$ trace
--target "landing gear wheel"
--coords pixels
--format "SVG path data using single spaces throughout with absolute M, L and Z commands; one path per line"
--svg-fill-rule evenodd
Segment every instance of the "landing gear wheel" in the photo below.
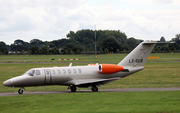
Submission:
M 92 92 L 98 92 L 98 88 L 96 86 L 92 86 L 91 88 Z
M 76 92 L 76 86 L 74 85 L 72 86 L 70 86 L 71 92 Z
M 18 91 L 19 94 L 23 94 L 23 89 L 20 88 Z

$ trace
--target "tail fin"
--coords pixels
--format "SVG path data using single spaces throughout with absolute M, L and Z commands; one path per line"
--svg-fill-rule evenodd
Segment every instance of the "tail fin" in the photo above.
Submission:
M 122 60 L 118 65 L 120 65 L 124 67 L 130 67 L 143 66 L 151 52 L 152 52 L 153 49 L 156 44 L 156 43 L 160 43 L 157 41 L 147 41 L 140 43 L 137 47 Z

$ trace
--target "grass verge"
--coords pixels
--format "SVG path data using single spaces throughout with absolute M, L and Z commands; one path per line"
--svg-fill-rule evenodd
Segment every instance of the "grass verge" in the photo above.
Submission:
M 146 113 L 144 112 L 152 113 L 156 112 L 161 113 L 176 113 L 180 112 L 180 106 L 179 108 L 180 102 L 180 91 L 165 91 L 161 92 L 155 91 L 157 92 L 103 92 L 91 93 L 93 92 L 87 93 L 76 93 L 60 94 L 56 94 L 34 95 L 23 95 L 7 97 L 0 97 L 0 109 L 1 113 L 13 112 L 14 113 L 18 112 L 19 113 L 47 113 L 52 112 L 54 113 L 59 112 L 63 113 L 70 112 L 76 113 L 77 112 L 86 112 L 90 113 L 99 112 L 108 113 L 112 112 L 135 113 Z
M 0 55 L 0 63 L 26 63 L 37 62 L 41 63 L 48 62 L 60 62 L 58 63 L 65 62 L 77 62 L 76 60 L 71 60 L 73 61 L 67 60 L 57 60 L 60 59 L 68 59 L 79 58 L 82 60 L 79 60 L 78 61 L 79 62 L 100 62 L 98 63 L 105 62 L 117 62 L 117 63 L 121 61 L 127 54 L 98 54 L 96 60 L 94 57 L 96 56 L 92 55 L 87 55 L 84 54 L 80 55 Z M 152 62 L 156 62 L 173 61 L 180 61 L 180 57 L 179 59 L 180 53 L 151 53 L 150 56 L 157 56 L 160 58 L 158 59 L 149 59 L 146 61 Z M 52 61 L 51 59 L 56 59 Z

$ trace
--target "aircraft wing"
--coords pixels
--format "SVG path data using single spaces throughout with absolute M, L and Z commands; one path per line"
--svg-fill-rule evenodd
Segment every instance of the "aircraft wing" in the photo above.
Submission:
M 93 85 L 91 84 L 95 84 L 97 86 L 103 85 L 113 81 L 121 79 L 120 77 L 115 77 L 117 78 L 102 79 L 80 79 L 68 81 L 71 83 L 77 86 L 78 87 L 89 87 Z

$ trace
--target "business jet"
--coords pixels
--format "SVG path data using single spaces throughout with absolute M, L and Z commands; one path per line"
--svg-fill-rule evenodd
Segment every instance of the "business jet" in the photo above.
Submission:
M 68 86 L 68 87 L 71 91 L 72 92 L 76 92 L 77 88 L 78 87 L 82 88 L 86 88 L 91 87 L 92 92 L 98 92 L 98 86 L 102 85 L 121 79 L 139 71 L 143 70 L 144 68 L 143 66 L 153 49 L 156 44 L 161 42 L 155 41 L 146 41 L 142 42 L 131 52 L 120 62 L 116 65 L 112 64 L 89 64 L 86 66 L 72 66 L 72 62 L 68 67 L 51 67 L 33 68 L 24 73 L 23 75 L 19 76 L 9 79 L 4 82 L 3 83 L 4 86 L 11 87 L 21 87 L 18 91 L 19 94 L 23 94 L 24 87 L 36 86 L 57 85 L 61 85 Z

